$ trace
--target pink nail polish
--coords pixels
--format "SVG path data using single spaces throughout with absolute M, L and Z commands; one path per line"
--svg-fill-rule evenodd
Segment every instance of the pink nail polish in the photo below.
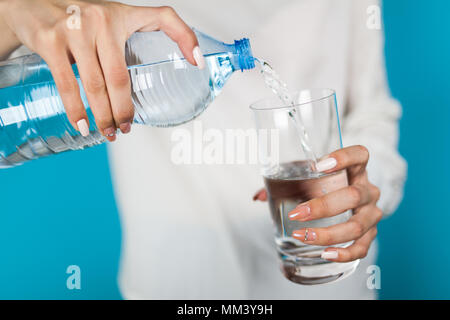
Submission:
M 126 134 L 130 132 L 131 130 L 131 123 L 129 122 L 125 123 L 120 124 L 120 129 L 122 133 Z
M 320 161 L 316 164 L 316 170 L 320 172 L 326 171 L 334 168 L 337 164 L 337 163 L 336 159 L 330 157 L 330 158 L 325 159 Z
M 315 232 L 311 229 L 301 229 L 303 230 L 298 230 L 293 232 L 292 236 L 297 239 L 303 242 L 306 241 L 313 241 L 315 240 L 317 236 Z
M 338 257 L 338 252 L 337 250 L 334 250 L 330 251 L 326 251 L 322 252 L 321 257 L 322 259 L 329 260 L 337 259 Z
M 298 220 L 302 221 L 306 219 L 310 216 L 310 209 L 309 207 L 304 205 L 300 205 L 295 209 L 288 215 L 291 220 Z
M 113 137 L 116 133 L 116 132 L 115 128 L 111 127 L 104 130 L 104 135 L 107 137 Z
M 82 119 L 78 121 L 77 124 L 78 129 L 82 136 L 85 137 L 89 136 L 90 132 L 89 131 L 89 127 L 86 120 L 84 119 Z
M 193 51 L 193 55 L 195 62 L 196 60 L 197 66 L 200 70 L 205 68 L 206 62 L 205 64 L 205 60 L 203 54 L 201 50 L 198 46 L 196 46 Z

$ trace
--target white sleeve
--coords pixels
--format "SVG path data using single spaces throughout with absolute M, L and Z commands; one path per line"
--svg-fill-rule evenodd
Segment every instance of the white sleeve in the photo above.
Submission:
M 370 158 L 368 166 L 368 175 L 371 182 L 381 189 L 381 197 L 377 205 L 383 210 L 385 215 L 389 215 L 396 210 L 403 196 L 403 190 L 407 169 L 407 163 L 398 152 L 399 120 L 401 116 L 401 105 L 391 97 L 387 82 L 384 55 L 384 39 L 383 30 L 369 29 L 367 22 L 371 15 L 367 10 L 375 1 L 359 0 L 354 0 L 352 4 L 351 41 L 349 58 L 350 76 L 348 91 L 347 109 L 342 121 L 343 141 L 346 146 L 359 144 L 367 147 L 370 153 Z

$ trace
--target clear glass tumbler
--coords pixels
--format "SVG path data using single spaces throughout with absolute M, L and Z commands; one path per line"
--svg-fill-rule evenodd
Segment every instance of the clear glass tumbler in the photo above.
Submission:
M 347 263 L 331 262 L 320 257 L 325 247 L 308 245 L 292 237 L 292 232 L 302 228 L 325 227 L 345 222 L 353 215 L 350 210 L 335 216 L 307 222 L 291 221 L 287 214 L 301 203 L 347 186 L 348 182 L 346 170 L 330 174 L 319 173 L 315 171 L 315 161 L 342 147 L 342 140 L 335 91 L 330 89 L 314 89 L 300 91 L 292 94 L 294 104 L 286 105 L 277 97 L 256 102 L 250 106 L 253 111 L 258 131 L 258 142 L 259 158 L 262 165 L 262 173 L 267 190 L 270 209 L 276 232 L 275 239 L 281 262 L 281 269 L 286 278 L 296 283 L 307 285 L 323 284 L 343 279 L 352 273 L 359 264 L 359 260 Z M 335 245 L 337 247 L 348 247 L 352 242 Z

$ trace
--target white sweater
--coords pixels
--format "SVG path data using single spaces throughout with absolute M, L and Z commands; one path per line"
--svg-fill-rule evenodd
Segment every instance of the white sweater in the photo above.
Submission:
M 294 284 L 283 278 L 278 268 L 278 259 L 273 241 L 273 230 L 267 203 L 253 203 L 252 196 L 263 184 L 257 165 L 177 165 L 172 162 L 171 153 L 175 144 L 171 139 L 173 132 L 180 127 L 165 129 L 133 126 L 132 134 L 120 137 L 109 149 L 116 196 L 121 213 L 123 232 L 123 242 L 120 275 L 120 287 L 125 298 L 181 298 L 194 299 L 239 298 L 307 299 L 374 298 L 376 293 L 366 288 L 366 267 L 376 259 L 374 246 L 355 274 L 340 282 L 319 286 L 307 287 Z M 245 36 L 250 38 L 254 55 L 268 61 L 292 89 L 325 87 L 336 89 L 342 124 L 344 145 L 361 144 L 367 146 L 371 154 L 368 170 L 370 180 L 381 189 L 380 207 L 388 214 L 394 211 L 402 197 L 402 189 L 406 174 L 406 164 L 397 151 L 398 133 L 398 122 L 401 112 L 399 104 L 391 98 L 386 81 L 383 47 L 383 31 L 370 29 L 365 25 L 369 17 L 366 10 L 375 1 L 357 0 L 308 0 L 288 1 L 235 0 L 221 1 L 180 0 L 176 1 L 128 1 L 129 3 L 147 5 L 172 5 L 189 24 L 221 40 L 230 42 Z M 253 128 L 254 124 L 248 106 L 253 102 L 271 94 L 256 70 L 233 75 L 221 94 L 198 120 L 204 128 L 227 129 Z M 193 131 L 194 122 L 185 124 L 181 127 Z

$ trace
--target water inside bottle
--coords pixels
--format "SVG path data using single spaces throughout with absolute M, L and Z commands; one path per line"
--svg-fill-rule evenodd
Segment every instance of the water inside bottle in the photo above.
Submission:
M 21 84 L 0 88 L 0 167 L 7 167 L 44 156 L 71 150 L 81 149 L 102 143 L 106 140 L 98 131 L 82 85 L 78 71 L 74 65 L 74 73 L 79 83 L 81 97 L 86 109 L 90 124 L 90 135 L 84 138 L 70 124 L 50 71 L 46 65 L 42 64 L 36 70 L 31 70 Z M 219 53 L 205 57 L 208 68 L 200 70 L 183 59 L 152 64 L 131 66 L 129 71 L 132 82 L 132 97 L 135 107 L 135 123 L 164 127 L 176 125 L 189 121 L 198 116 L 219 93 L 234 70 L 228 53 Z
M 103 143 L 105 139 L 98 131 L 75 65 L 73 70 L 79 84 L 81 97 L 86 109 L 90 124 L 90 135 L 84 138 L 71 126 L 49 69 L 46 64 L 33 65 L 21 83 L 0 88 L 0 167 L 7 167 L 44 156 L 71 150 L 77 150 Z M 135 108 L 135 123 L 164 127 L 176 125 L 189 121 L 201 114 L 211 102 L 221 91 L 226 82 L 235 70 L 229 53 L 218 53 L 204 57 L 209 68 L 201 70 L 182 59 L 151 64 L 130 66 L 129 70 L 132 86 L 132 97 Z M 266 84 L 288 105 L 292 105 L 289 115 L 299 134 L 301 145 L 306 155 L 315 163 L 315 157 L 309 144 L 307 134 L 300 115 L 295 109 L 293 100 L 285 84 L 265 61 L 260 61 L 262 71 Z

